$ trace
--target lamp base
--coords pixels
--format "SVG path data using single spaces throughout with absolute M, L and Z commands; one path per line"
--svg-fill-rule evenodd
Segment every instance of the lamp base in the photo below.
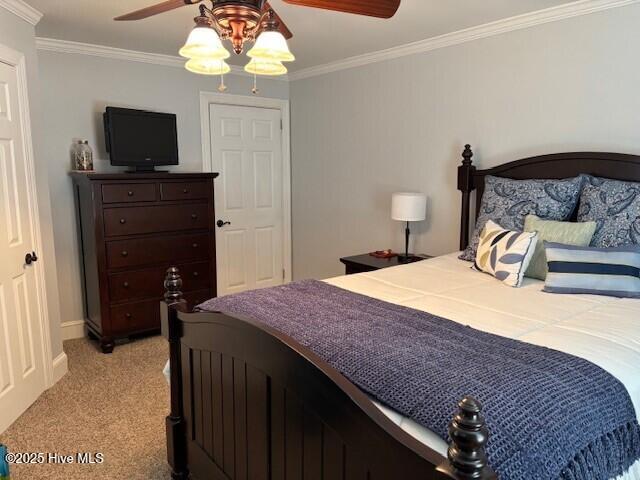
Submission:
M 421 257 L 411 254 L 399 254 L 397 258 L 399 263 L 410 263 L 418 261 L 423 259 L 425 258 Z

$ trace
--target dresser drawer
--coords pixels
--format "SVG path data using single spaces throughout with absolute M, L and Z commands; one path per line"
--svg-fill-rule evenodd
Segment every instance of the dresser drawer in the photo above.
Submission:
M 187 305 L 189 309 L 192 309 L 201 303 L 212 298 L 211 291 L 210 289 L 203 290 L 192 292 L 188 292 L 183 294 L 183 298 L 187 301 Z
M 102 185 L 102 199 L 103 203 L 141 202 L 156 200 L 156 183 L 141 183 L 139 184 L 112 184 Z
M 211 187 L 209 182 L 200 181 L 198 182 L 168 182 L 160 184 L 161 200 L 168 200 L 199 199 L 205 199 L 209 197 L 209 191 Z
M 130 334 L 134 332 L 156 329 L 160 328 L 160 299 L 154 299 L 152 300 L 132 303 L 111 307 L 110 311 L 111 327 L 113 331 L 116 335 L 122 333 Z
M 160 236 L 151 238 L 144 238 L 114 241 L 106 241 L 107 265 L 109 269 L 155 264 L 180 263 L 189 261 L 208 260 L 212 240 L 210 234 L 189 234 L 185 235 Z
M 183 282 L 182 291 L 185 292 L 190 292 L 203 289 L 210 290 L 211 288 L 211 266 L 209 262 L 201 262 L 197 263 L 182 265 L 177 265 Z M 163 272 L 162 276 L 163 282 L 166 275 L 166 268 Z M 164 286 L 162 293 L 164 296 Z
M 208 204 L 188 204 L 186 205 L 149 206 L 114 208 L 108 208 L 104 210 L 104 220 L 105 236 L 127 235 L 194 229 L 204 229 L 209 228 Z
M 153 268 L 109 274 L 109 290 L 111 302 L 116 303 L 135 299 L 154 298 L 161 298 L 164 293 L 163 282 L 166 275 L 166 267 L 155 267 Z M 195 263 L 177 265 L 183 281 L 182 291 L 192 291 L 210 288 L 210 264 L 208 261 Z

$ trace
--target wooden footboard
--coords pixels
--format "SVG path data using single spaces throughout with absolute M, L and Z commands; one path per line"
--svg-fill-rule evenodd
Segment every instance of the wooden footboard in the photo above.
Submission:
M 319 480 L 365 480 L 490 479 L 498 477 L 487 467 L 484 449 L 488 434 L 478 403 L 470 397 L 463 399 L 449 429 L 452 440 L 447 459 L 416 440 L 386 418 L 360 390 L 315 354 L 292 339 L 266 326 L 245 318 L 236 318 L 218 313 L 190 313 L 181 293 L 181 280 L 176 268 L 170 268 L 165 282 L 166 294 L 162 307 L 162 330 L 170 345 L 171 379 L 171 412 L 167 419 L 167 437 L 168 459 L 174 479 Z

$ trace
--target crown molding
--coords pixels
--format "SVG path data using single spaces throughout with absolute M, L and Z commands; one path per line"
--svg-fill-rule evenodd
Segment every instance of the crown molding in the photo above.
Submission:
M 58 53 L 77 54 L 144 63 L 164 66 L 177 67 L 183 67 L 185 61 L 180 57 L 118 48 L 100 45 L 57 39 L 38 37 L 36 39 L 36 46 L 38 50 L 55 52 Z
M 35 27 L 43 16 L 43 14 L 22 0 L 0 0 L 0 7 L 5 9 L 26 21 Z
M 184 68 L 185 61 L 182 57 L 138 51 L 72 41 L 48 38 L 36 37 L 36 46 L 38 50 L 60 53 L 86 55 L 128 61 L 179 68 Z M 230 65 L 231 69 L 230 74 L 241 76 L 253 77 L 253 75 L 245 71 L 242 67 L 235 65 Z M 287 80 L 287 75 L 279 77 L 271 77 L 271 79 L 285 81 Z
M 562 20 L 637 3 L 639 0 L 580 0 L 575 2 L 520 15 L 477 26 L 384 50 L 351 57 L 341 60 L 299 70 L 288 75 L 290 81 L 300 80 L 329 73 L 419 53 L 423 53 L 509 32 L 524 29 L 543 24 Z

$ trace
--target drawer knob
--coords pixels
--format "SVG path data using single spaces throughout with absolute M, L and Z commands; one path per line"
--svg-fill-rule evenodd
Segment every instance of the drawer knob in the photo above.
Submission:
M 191 214 L 191 218 L 195 220 L 196 218 L 197 220 L 198 216 L 196 213 L 192 213 L 194 214 Z
M 192 246 L 194 248 L 198 248 L 198 244 L 197 243 L 193 243 Z
M 125 316 L 127 319 L 131 319 L 132 318 L 132 314 L 130 313 L 126 313 Z
M 195 272 L 194 270 L 193 275 L 195 277 L 199 276 L 199 274 L 196 270 Z
M 122 251 L 121 254 L 122 257 L 126 257 L 128 256 L 128 252 L 125 250 L 126 251 Z
M 122 217 L 119 221 L 120 224 L 124 224 L 126 223 L 126 219 L 123 218 Z
M 132 191 L 128 191 L 127 194 L 130 198 L 131 197 L 134 195 L 134 192 Z
M 124 283 L 123 281 L 123 287 L 125 288 L 129 288 L 129 284 L 126 280 Z
M 188 189 L 184 188 L 186 189 L 183 189 L 183 193 L 185 194 L 189 193 Z

